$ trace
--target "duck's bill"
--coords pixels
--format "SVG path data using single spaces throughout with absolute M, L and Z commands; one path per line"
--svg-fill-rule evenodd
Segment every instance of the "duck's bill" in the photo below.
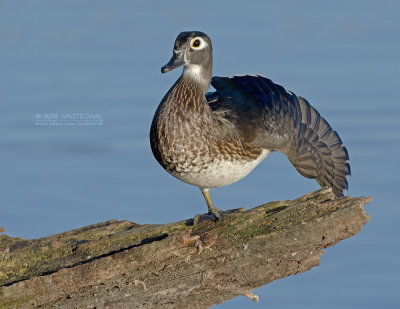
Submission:
M 168 72 L 181 66 L 185 63 L 184 62 L 183 52 L 177 53 L 178 52 L 174 52 L 173 56 L 167 64 L 161 68 L 161 72 L 164 73 Z

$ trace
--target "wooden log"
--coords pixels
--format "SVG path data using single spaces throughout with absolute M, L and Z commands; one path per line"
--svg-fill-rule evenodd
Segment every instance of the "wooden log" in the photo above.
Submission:
M 186 308 L 191 307 L 206 308 L 243 294 L 257 302 L 257 296 L 250 291 L 278 279 L 306 271 L 319 264 L 322 250 L 358 233 L 370 217 L 364 212 L 364 205 L 372 199 L 365 197 L 356 198 L 346 197 L 335 199 L 331 189 L 324 188 L 294 200 L 271 202 L 244 212 L 227 215 L 218 222 L 204 221 L 194 227 L 189 220 L 163 225 L 141 225 L 127 221 L 110 221 L 39 239 L 27 240 L 0 235 L 0 308 L 29 308 L 37 306 L 44 308 L 125 308 Z

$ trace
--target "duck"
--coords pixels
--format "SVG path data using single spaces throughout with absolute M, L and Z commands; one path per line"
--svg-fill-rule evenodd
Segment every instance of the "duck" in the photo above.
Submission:
M 209 189 L 227 186 L 244 178 L 272 152 L 277 151 L 286 155 L 291 163 L 302 176 L 315 180 L 323 187 L 330 186 L 336 197 L 342 197 L 348 189 L 347 177 L 351 175 L 348 152 L 338 134 L 308 101 L 261 75 L 234 75 L 230 77 L 212 76 L 213 62 L 213 49 L 210 37 L 201 31 L 186 31 L 180 33 L 175 40 L 172 57 L 166 65 L 161 68 L 161 72 L 166 73 L 183 66 L 182 73 L 162 99 L 154 115 L 150 129 L 150 144 L 154 157 L 169 174 L 188 184 L 199 187 L 205 199 L 208 209 L 208 214 L 216 221 L 220 219 L 222 210 L 214 206 L 209 195 Z M 216 91 L 209 91 L 211 85 Z

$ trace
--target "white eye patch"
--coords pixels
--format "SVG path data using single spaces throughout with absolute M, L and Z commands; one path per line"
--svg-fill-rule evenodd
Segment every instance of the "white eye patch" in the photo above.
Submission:
M 201 37 L 195 37 L 190 41 L 190 45 L 191 49 L 195 50 L 199 50 L 204 48 L 208 45 L 207 44 Z

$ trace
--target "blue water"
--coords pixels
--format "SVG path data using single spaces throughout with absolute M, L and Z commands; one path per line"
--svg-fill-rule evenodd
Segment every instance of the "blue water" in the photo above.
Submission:
M 260 304 L 254 304 L 246 298 L 240 297 L 222 304 L 218 308 L 393 308 L 399 307 L 400 245 L 398 227 L 400 212 L 398 204 L 400 141 L 400 40 L 399 1 L 276 1 L 261 2 L 229 1 L 43 1 L 0 1 L 0 226 L 6 226 L 8 235 L 26 238 L 42 237 L 113 218 L 141 223 L 167 223 L 187 218 L 205 210 L 205 203 L 198 189 L 178 181 L 166 173 L 153 158 L 149 146 L 148 133 L 153 114 L 161 98 L 179 75 L 178 70 L 162 76 L 159 68 L 169 60 L 176 35 L 183 30 L 202 30 L 212 37 L 214 49 L 214 74 L 261 73 L 310 101 L 340 134 L 350 153 L 352 172 L 349 191 L 352 196 L 374 196 L 374 201 L 365 208 L 372 218 L 360 234 L 328 249 L 321 259 L 321 265 L 306 273 L 275 282 L 254 291 L 260 298 Z M 252 207 L 271 200 L 290 199 L 319 188 L 317 184 L 300 176 L 282 154 L 274 153 L 241 182 L 211 192 L 214 203 L 221 208 Z M 102 125 L 37 126 L 39 115 L 96 114 L 103 119 Z

